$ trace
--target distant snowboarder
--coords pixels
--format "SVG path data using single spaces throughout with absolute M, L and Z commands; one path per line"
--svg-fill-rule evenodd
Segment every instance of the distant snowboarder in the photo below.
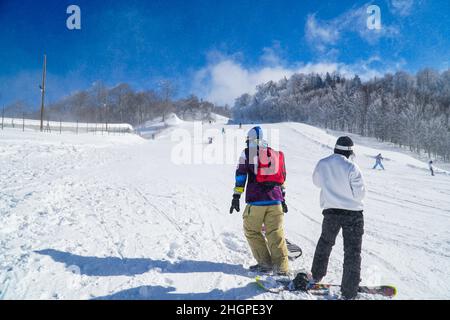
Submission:
M 208 143 L 211 144 L 213 143 L 213 137 L 208 137 Z
M 373 168 L 374 169 L 375 169 L 379 166 L 383 169 L 381 170 L 385 170 L 385 169 L 382 163 L 382 159 L 383 161 L 384 159 L 381 154 L 380 152 L 375 158 L 376 160 L 376 162 Z
M 431 159 L 429 162 L 429 168 L 432 176 L 435 176 L 434 171 L 433 161 Z
M 323 210 L 323 217 L 322 232 L 316 248 L 312 268 L 312 281 L 318 283 L 326 275 L 330 254 L 341 227 L 343 231 L 344 247 L 344 261 L 341 291 L 344 298 L 351 299 L 356 297 L 360 281 L 362 236 L 364 232 L 363 205 L 362 201 L 365 196 L 366 190 L 362 174 L 358 166 L 350 160 L 353 153 L 353 141 L 347 136 L 338 138 L 334 151 L 334 154 L 319 161 L 313 173 L 313 181 L 316 186 L 321 188 L 320 203 Z
M 248 133 L 246 141 L 247 147 L 241 155 L 235 175 L 235 185 L 230 214 L 235 210 L 240 212 L 240 198 L 246 185 L 246 201 L 247 205 L 243 213 L 243 222 L 245 235 L 257 264 L 249 268 L 252 270 L 266 272 L 273 270 L 278 274 L 287 275 L 289 270 L 288 261 L 288 251 L 283 229 L 284 215 L 288 210 L 285 200 L 285 190 L 283 185 L 286 175 L 283 153 L 269 148 L 263 138 L 263 133 L 261 127 L 254 127 Z M 265 228 L 265 239 L 262 233 L 263 224 Z
M 242 129 L 242 123 L 239 123 L 239 129 Z

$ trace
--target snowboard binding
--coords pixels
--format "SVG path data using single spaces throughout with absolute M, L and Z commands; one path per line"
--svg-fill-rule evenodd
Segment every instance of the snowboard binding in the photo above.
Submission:
M 300 272 L 295 277 L 292 282 L 293 285 L 295 290 L 302 291 L 306 291 L 309 289 L 310 281 L 308 276 L 306 273 Z

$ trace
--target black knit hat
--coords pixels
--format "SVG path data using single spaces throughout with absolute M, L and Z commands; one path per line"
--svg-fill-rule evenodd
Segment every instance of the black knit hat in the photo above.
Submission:
M 335 149 L 343 151 L 353 151 L 353 148 L 354 144 L 351 138 L 347 136 L 342 136 L 338 138 L 338 139 L 335 146 Z
M 344 156 L 347 158 L 354 154 L 353 149 L 354 144 L 351 138 L 347 136 L 341 136 L 343 137 L 339 137 L 337 141 L 335 146 L 334 151 L 335 154 L 339 154 Z

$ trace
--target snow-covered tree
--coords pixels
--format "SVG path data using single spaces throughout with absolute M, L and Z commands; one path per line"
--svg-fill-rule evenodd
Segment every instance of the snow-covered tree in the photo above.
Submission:
M 349 80 L 337 73 L 321 75 L 315 74 L 295 74 L 278 82 L 270 81 L 258 86 L 254 95 L 245 94 L 236 99 L 233 114 L 236 121 L 300 121 L 327 128 L 358 133 L 402 146 L 408 146 L 412 151 L 425 152 L 430 156 L 437 155 L 450 160 L 450 133 L 449 128 L 450 106 L 450 70 L 440 73 L 431 69 L 424 69 L 413 75 L 401 71 L 363 82 L 357 74 Z

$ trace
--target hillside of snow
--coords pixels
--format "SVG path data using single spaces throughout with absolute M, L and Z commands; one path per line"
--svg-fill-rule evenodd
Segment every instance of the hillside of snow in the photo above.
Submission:
M 245 269 L 254 262 L 243 233 L 241 213 L 228 214 L 234 185 L 235 163 L 244 145 L 244 136 L 251 126 L 224 125 L 227 119 L 203 125 L 173 119 L 174 123 L 161 131 L 155 140 L 147 140 L 135 135 L 56 134 L 6 129 L 0 132 L 0 216 L 3 224 L 0 230 L 0 298 L 9 299 L 322 299 L 316 296 L 286 292 L 278 295 L 262 292 L 254 283 L 254 276 Z M 362 272 L 362 284 L 392 284 L 398 287 L 398 299 L 450 299 L 450 175 L 444 171 L 431 178 L 426 164 L 402 153 L 383 150 L 386 171 L 372 170 L 374 158 L 381 150 L 370 146 L 368 141 L 356 148 L 356 161 L 363 171 L 369 192 L 366 201 Z M 336 138 L 319 129 L 298 122 L 262 125 L 271 142 L 278 142 L 286 157 L 287 173 L 287 203 L 290 211 L 285 215 L 286 237 L 303 248 L 303 256 L 290 265 L 292 270 L 309 269 L 320 232 L 322 218 L 319 203 L 319 191 L 312 183 L 311 175 L 318 160 L 332 152 Z M 332 253 L 326 282 L 341 283 L 343 257 L 342 238 L 340 236 Z M 183 136 L 189 149 L 179 148 Z M 212 145 L 206 144 L 209 136 L 215 137 Z M 380 299 L 376 296 L 361 296 L 362 299 Z
M 185 122 L 192 123 L 181 119 L 174 113 L 170 113 L 164 117 L 158 117 L 154 119 L 147 121 L 142 125 L 136 128 L 138 133 L 141 137 L 149 139 L 158 138 L 161 133 L 167 134 L 171 129 L 182 126 Z M 223 125 L 227 123 L 229 119 L 227 117 L 213 113 L 212 112 L 211 116 L 211 121 L 215 124 L 221 124 Z M 210 121 L 203 120 L 205 123 Z

